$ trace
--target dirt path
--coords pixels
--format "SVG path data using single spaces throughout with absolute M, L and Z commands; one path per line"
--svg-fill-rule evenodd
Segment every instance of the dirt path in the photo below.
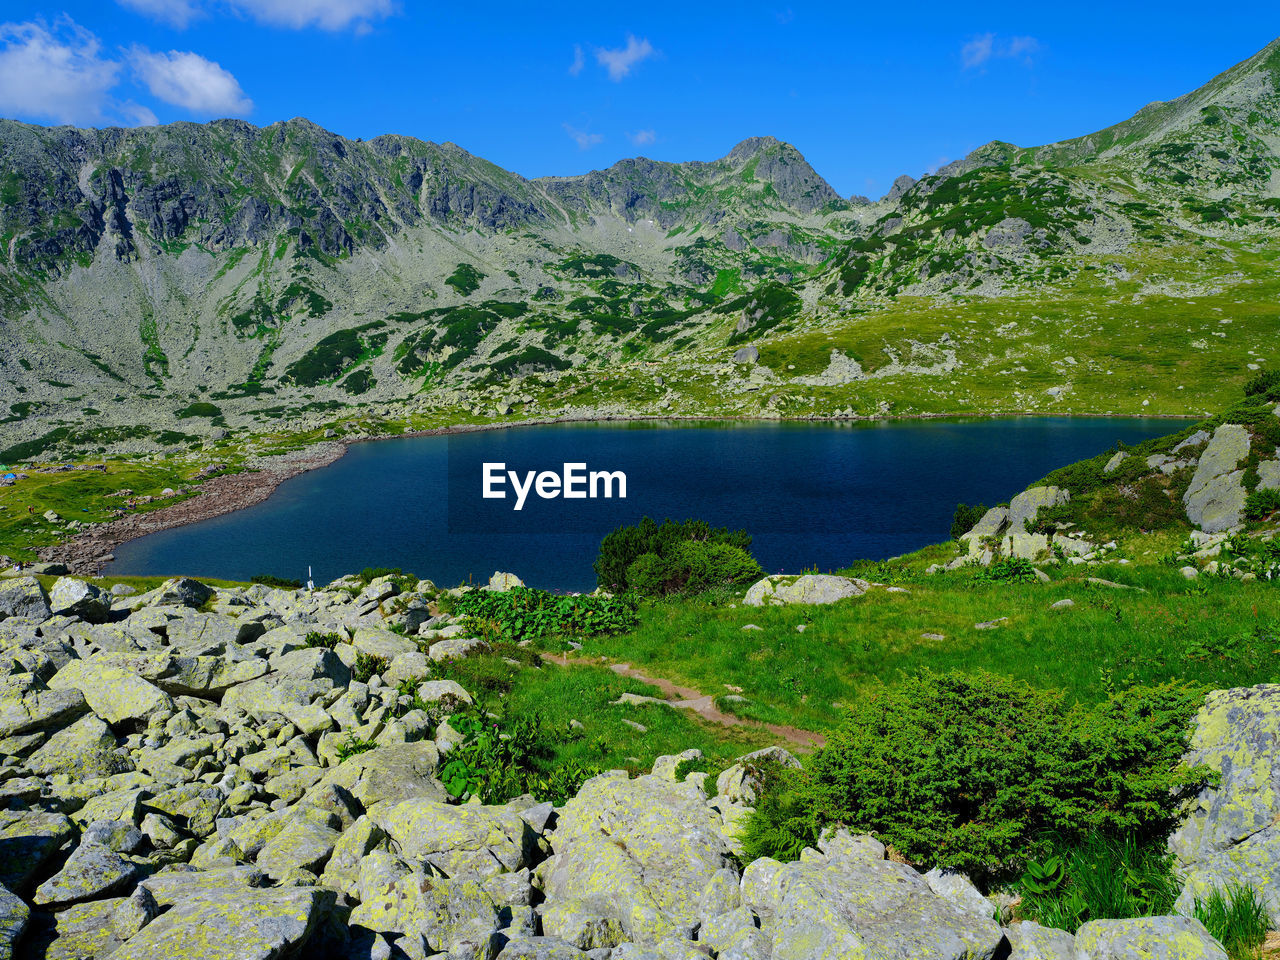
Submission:
M 714 696 L 702 693 L 695 689 L 678 685 L 667 679 L 648 676 L 636 670 L 628 663 L 606 663 L 602 661 L 542 653 L 542 658 L 563 667 L 580 666 L 606 666 L 614 673 L 658 688 L 667 699 L 660 701 L 673 708 L 692 711 L 710 722 L 729 727 L 762 728 L 791 744 L 810 749 L 824 746 L 825 738 L 820 734 L 794 727 L 748 720 L 723 712 L 716 707 Z

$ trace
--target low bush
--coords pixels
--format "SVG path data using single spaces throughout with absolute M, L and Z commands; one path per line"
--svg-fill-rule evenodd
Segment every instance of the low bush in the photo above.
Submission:
M 1057 838 L 1050 842 L 1051 853 L 1045 860 L 1029 862 L 1018 885 L 1023 896 L 1018 915 L 1045 925 L 1074 933 L 1086 921 L 1171 914 L 1181 886 L 1172 870 L 1172 858 L 1163 847 L 1129 838 L 1109 838 L 1097 832 L 1069 841 Z
M 351 670 L 352 680 L 362 683 L 367 683 L 375 675 L 381 675 L 389 666 L 388 660 L 384 657 L 362 651 L 357 654 L 356 660 Z
M 981 582 L 1000 583 L 1031 583 L 1037 580 L 1034 564 L 1030 560 L 1023 558 L 1007 558 L 995 561 L 986 567 L 980 567 L 976 579 Z
M 476 796 L 484 804 L 499 804 L 528 793 L 540 800 L 561 804 L 577 793 L 582 783 L 601 771 L 576 761 L 554 763 L 555 744 L 564 734 L 548 729 L 537 715 L 503 722 L 478 709 L 450 717 L 449 724 L 466 738 L 451 750 L 439 774 L 451 796 L 462 802 Z
M 979 504 L 970 506 L 964 503 L 959 503 L 954 513 L 950 529 L 950 538 L 955 540 L 972 529 L 987 511 L 985 505 Z
M 259 584 L 278 589 L 295 590 L 300 589 L 302 585 L 301 581 L 294 579 L 281 578 L 273 575 L 265 574 L 256 575 L 251 578 L 251 583 Z
M 1213 889 L 1207 897 L 1194 899 L 1193 914 L 1223 946 L 1232 960 L 1253 960 L 1262 956 L 1261 949 L 1272 926 L 1264 899 L 1251 887 L 1232 884 L 1225 890 Z
M 1247 519 L 1257 521 L 1264 519 L 1280 509 L 1280 489 L 1257 489 L 1248 494 L 1245 501 L 1244 514 Z
M 1214 779 L 1206 768 L 1180 765 L 1200 693 L 1172 685 L 1126 688 L 1096 706 L 1067 706 L 1062 695 L 989 674 L 925 673 L 865 694 L 851 703 L 846 719 L 811 758 L 805 771 L 779 775 L 775 796 L 757 807 L 748 831 L 754 855 L 794 856 L 794 846 L 826 825 L 843 824 L 856 832 L 873 833 L 914 864 L 955 868 L 980 877 L 1014 876 L 1044 850 L 1047 835 L 1073 842 L 1095 834 L 1109 840 L 1128 838 L 1140 845 L 1164 843 L 1181 804 Z
M 306 634 L 304 641 L 305 647 L 314 648 L 334 649 L 343 640 L 338 633 L 323 633 L 315 631 L 311 631 Z
M 752 556 L 743 549 L 723 543 L 709 543 L 701 541 L 685 541 L 675 545 L 665 557 L 654 553 L 643 554 L 627 568 L 626 577 L 629 589 L 641 595 L 657 597 L 675 594 L 690 594 L 752 581 L 760 578 L 764 572 Z
M 453 606 L 454 614 L 466 618 L 466 626 L 490 642 L 519 643 L 567 636 L 574 637 L 614 634 L 632 629 L 638 623 L 635 600 L 631 597 L 577 596 L 560 596 L 526 587 L 505 591 L 472 590 L 457 598 Z
M 709 545 L 718 544 L 736 548 L 749 556 L 751 537 L 744 531 L 730 531 L 726 528 L 714 528 L 700 520 L 673 521 L 668 519 L 659 524 L 646 516 L 636 525 L 619 527 L 607 535 L 602 541 L 594 566 L 599 587 L 616 592 L 622 592 L 633 588 L 628 579 L 628 571 L 634 563 L 646 554 L 653 554 L 669 565 L 677 564 L 676 554 L 680 543 L 693 542 Z M 663 572 L 649 560 L 639 570 L 652 581 Z M 720 563 L 732 565 L 741 563 L 741 558 L 720 554 Z
M 1244 384 L 1244 393 L 1246 397 L 1251 397 L 1270 394 L 1274 391 L 1280 391 L 1280 370 L 1264 370 L 1257 373 Z

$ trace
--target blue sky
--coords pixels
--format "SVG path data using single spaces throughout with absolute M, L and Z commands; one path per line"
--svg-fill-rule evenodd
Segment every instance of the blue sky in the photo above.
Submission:
M 665 160 L 714 159 L 749 135 L 773 135 L 795 144 L 840 193 L 881 195 L 900 172 L 920 175 L 994 138 L 1030 145 L 1080 135 L 1125 118 L 1149 101 L 1184 94 L 1280 35 L 1280 16 L 1260 14 L 1258 6 L 1167 3 L 814 4 L 795 0 L 761 3 L 436 4 L 411 0 L 5 0 L 0 11 L 0 114 L 40 123 L 130 124 L 235 115 L 261 125 L 301 115 L 350 138 L 396 133 L 455 144 L 526 176 L 581 173 L 637 154 Z

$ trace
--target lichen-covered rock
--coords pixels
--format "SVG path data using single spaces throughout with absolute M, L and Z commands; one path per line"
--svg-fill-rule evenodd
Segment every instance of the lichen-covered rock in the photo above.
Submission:
M 316 925 L 333 904 L 333 892 L 313 887 L 286 887 L 270 889 L 239 888 L 201 894 L 199 887 L 193 886 L 168 910 L 155 919 L 110 956 L 118 960 L 271 960 L 296 956 L 300 947 L 306 943 Z
M 784 864 L 763 860 L 753 863 L 743 881 L 743 900 L 769 922 L 765 928 L 772 934 L 772 960 L 842 960 L 853 956 L 891 960 L 986 960 L 995 956 L 1004 936 L 994 919 L 977 916 L 936 895 L 922 876 L 906 865 L 874 857 L 874 848 L 848 841 L 830 845 L 826 854 L 808 850 L 799 862 Z
M 454 949 L 464 943 L 486 939 L 498 930 L 501 924 L 499 909 L 491 897 L 475 879 L 447 879 L 416 872 L 398 878 L 385 890 L 365 900 L 352 911 L 351 923 L 376 931 L 416 935 L 422 938 L 432 951 L 443 953 Z
M 58 732 L 28 758 L 28 766 L 36 775 L 47 776 L 65 774 L 80 779 L 103 777 L 128 770 L 131 766 L 127 755 L 119 751 L 116 739 L 103 721 L 91 713 Z
M 0 884 L 20 894 L 25 893 L 37 875 L 75 831 L 72 821 L 63 814 L 40 811 L 2 811 L 0 815 L 0 876 Z
M 48 619 L 51 615 L 49 599 L 43 587 L 35 577 L 20 577 L 0 581 L 0 619 L 22 617 L 40 621 Z
M 525 583 L 517 575 L 506 572 L 496 571 L 491 577 L 487 586 L 488 589 L 495 592 L 505 592 L 517 588 L 524 587 Z
M 1280 922 L 1280 791 L 1280 685 L 1264 685 L 1211 692 L 1198 713 L 1185 760 L 1190 764 L 1203 764 L 1221 773 L 1221 785 L 1206 787 L 1190 805 L 1182 823 L 1172 836 L 1169 845 L 1183 869 L 1186 881 L 1176 909 L 1188 914 L 1196 897 L 1236 882 L 1253 886 L 1266 899 L 1273 921 Z
M 50 688 L 60 690 L 74 689 L 80 691 L 92 711 L 109 724 L 116 725 L 128 721 L 144 721 L 152 715 L 162 711 L 171 712 L 174 705 L 170 697 L 154 685 L 110 661 L 91 658 L 87 660 L 73 660 L 56 673 L 49 683 Z
M 33 674 L 16 674 L 0 678 L 0 737 L 10 737 L 62 726 L 87 712 L 89 707 L 83 694 L 77 689 L 49 689 L 46 684 Z
M 617 771 L 590 779 L 564 807 L 550 840 L 555 854 L 538 869 L 549 904 L 577 900 L 589 905 L 597 916 L 618 921 L 630 940 L 649 944 L 674 933 L 687 938 L 700 917 L 700 908 L 716 914 L 735 907 L 735 903 L 703 904 L 703 894 L 732 863 L 720 817 L 705 803 L 705 796 L 695 784 L 675 784 L 650 775 L 628 780 L 624 772 Z
M 38 887 L 33 901 L 39 905 L 56 906 L 99 898 L 126 888 L 137 875 L 137 867 L 124 857 L 101 845 L 82 842 L 72 853 L 60 871 Z
M 439 763 L 439 754 L 434 743 L 427 741 L 410 743 L 383 746 L 351 757 L 325 774 L 322 784 L 339 786 L 347 790 L 371 815 L 383 805 L 391 806 L 413 798 L 444 802 L 449 794 L 436 776 Z
M 69 577 L 61 577 L 54 584 L 49 596 L 49 605 L 53 615 L 74 616 L 88 623 L 101 624 L 110 617 L 112 598 L 110 594 L 98 587 L 81 580 Z
M 985 918 L 994 917 L 994 908 L 991 902 L 981 894 L 968 877 L 959 872 L 935 868 L 924 874 L 925 881 L 936 895 L 948 901 L 957 908 L 977 916 Z
M 1102 920 L 1090 921 L 1081 926 L 1075 937 L 1076 956 L 1082 960 L 1228 960 L 1227 953 L 1198 920 L 1180 916 L 1138 918 L 1123 920 Z
M 1247 495 L 1242 483 L 1244 471 L 1237 466 L 1249 455 L 1250 435 L 1246 427 L 1236 424 L 1222 424 L 1215 431 L 1207 447 L 1201 456 L 1191 482 L 1183 498 L 1188 519 L 1206 533 L 1218 533 L 1240 524 Z
M 0 884 L 0 960 L 10 960 L 14 957 L 16 945 L 26 929 L 30 912 L 25 902 L 4 886 Z
M 983 542 L 996 539 L 1008 527 L 1009 515 L 1009 509 L 1005 507 L 995 507 L 988 509 L 973 527 L 959 538 L 960 543 L 967 543 L 970 554 L 979 552 L 982 548 Z
M 1078 960 L 1074 936 L 1065 931 L 1041 926 L 1034 922 L 1026 921 L 1012 923 L 1005 932 L 1011 948 L 1008 960 Z
M 473 704 L 473 700 L 469 692 L 454 680 L 446 679 L 442 680 L 430 680 L 421 684 L 418 689 L 418 696 L 425 704 L 440 704 L 446 708 L 455 708 Z
M 152 603 L 157 606 L 181 606 L 191 608 L 200 608 L 214 597 L 215 591 L 209 586 L 191 578 L 175 578 L 165 581 L 155 592 Z
M 1268 460 L 1258 463 L 1258 473 L 1259 477 L 1258 490 L 1280 489 L 1280 460 Z
M 1071 499 L 1068 491 L 1055 486 L 1040 486 L 1030 488 L 1016 495 L 1011 501 L 1009 507 L 1008 523 L 1010 531 L 1025 531 L 1027 522 L 1034 522 L 1040 510 L 1066 504 Z
M 537 850 L 537 837 L 528 823 L 513 808 L 472 804 L 457 806 L 429 799 L 411 799 L 371 811 L 371 816 L 394 843 L 401 856 L 411 861 L 425 861 L 449 878 L 485 878 L 531 866 Z
M 499 953 L 497 960 L 587 960 L 589 954 L 554 937 L 547 936 L 511 937 Z
M 799 577 L 785 576 L 769 576 L 758 581 L 749 588 L 743 602 L 749 606 L 782 605 L 791 604 L 820 605 L 831 604 L 843 599 L 861 596 L 871 585 L 866 581 L 831 575 L 804 575 Z

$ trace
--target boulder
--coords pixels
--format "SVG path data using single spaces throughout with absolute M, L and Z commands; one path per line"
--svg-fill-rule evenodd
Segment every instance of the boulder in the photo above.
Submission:
M 946 900 L 959 909 L 982 918 L 994 917 L 994 906 L 976 887 L 965 874 L 954 871 L 935 868 L 924 874 L 924 879 L 934 893 Z
M 1104 473 L 1112 473 L 1117 469 L 1129 455 L 1126 451 L 1119 451 L 1111 457 L 1104 466 Z
M 110 618 L 112 598 L 110 594 L 96 586 L 75 578 L 61 577 L 54 585 L 49 595 L 49 604 L 53 614 L 76 617 L 88 623 L 100 624 L 105 622 Z
M 871 587 L 867 581 L 832 575 L 803 575 L 798 577 L 790 576 L 768 576 L 752 585 L 747 592 L 743 602 L 749 606 L 780 605 L 792 604 L 819 605 L 831 604 L 843 599 L 861 596 Z
M 346 790 L 372 814 L 383 805 L 392 806 L 412 798 L 425 798 L 442 802 L 449 796 L 443 785 L 435 776 L 439 763 L 439 753 L 431 740 L 378 747 L 350 758 L 325 774 L 320 784 L 338 786 Z
M 677 784 L 651 775 L 630 779 L 620 770 L 589 779 L 563 809 L 551 838 L 553 856 L 537 869 L 549 904 L 570 903 L 569 911 L 560 914 L 565 930 L 582 928 L 588 916 L 599 918 L 592 930 L 605 931 L 620 925 L 628 940 L 652 944 L 672 934 L 687 938 L 703 913 L 722 913 L 737 906 L 736 891 L 723 885 L 723 870 L 733 874 L 730 845 L 722 832 L 723 820 L 705 801 L 705 795 L 696 783 Z M 710 888 L 718 892 L 704 899 Z M 577 916 L 569 926 L 569 915 Z
M 1206 533 L 1215 533 L 1232 528 L 1241 522 L 1246 496 L 1242 481 L 1245 472 L 1238 465 L 1249 455 L 1250 435 L 1246 427 L 1235 424 L 1223 424 L 1217 428 L 1200 458 L 1192 480 L 1183 498 L 1188 519 Z
M 1280 796 L 1275 787 L 1280 781 L 1280 684 L 1211 691 L 1196 718 L 1185 761 L 1190 764 L 1203 764 L 1221 774 L 1221 784 L 1205 788 L 1189 805 L 1182 823 L 1169 841 L 1185 881 L 1176 909 L 1189 914 L 1195 898 L 1233 884 L 1251 885 L 1263 895 L 1273 922 L 1280 923 Z
M 753 346 L 748 346 L 737 349 L 733 355 L 733 362 L 737 364 L 752 364 L 757 362 L 759 357 L 759 351 L 757 347 Z
M 419 648 L 415 643 L 390 631 L 371 627 L 361 627 L 355 631 L 352 642 L 358 650 L 367 654 L 385 659 L 389 663 L 401 654 L 417 652 Z
M 172 711 L 173 703 L 169 696 L 149 682 L 107 660 L 95 657 L 87 660 L 73 660 L 56 673 L 49 683 L 50 688 L 57 690 L 80 690 L 92 711 L 108 723 L 114 725 L 129 721 L 144 721 L 153 714 Z
M 0 737 L 7 738 L 65 725 L 88 711 L 90 706 L 79 689 L 49 689 L 31 673 L 0 677 Z
M 215 596 L 214 589 L 196 580 L 184 577 L 167 580 L 155 592 L 153 603 L 157 606 L 179 606 L 191 608 L 200 608 Z
M 132 768 L 128 758 L 117 749 L 117 741 L 106 724 L 96 715 L 90 714 L 56 733 L 29 757 L 27 765 L 34 774 L 47 777 L 57 774 L 69 775 L 79 780 L 109 776 Z
M 28 922 L 30 911 L 25 902 L 5 887 L 0 884 L 0 960 L 13 960 L 17 943 L 25 930 Z
M 54 907 L 87 900 L 98 899 L 129 886 L 137 875 L 137 868 L 133 863 L 106 847 L 98 844 L 82 842 L 72 853 L 60 871 L 38 887 L 34 899 L 35 904 Z
M 487 642 L 478 638 L 457 636 L 439 640 L 431 644 L 428 651 L 430 659 L 435 662 L 464 659 L 470 656 L 489 652 L 491 648 Z
M 117 960 L 236 960 L 278 960 L 296 955 L 333 903 L 334 893 L 315 887 L 285 887 L 269 889 L 242 887 L 229 890 L 213 888 L 206 891 L 193 886 L 166 911 L 110 955 Z
M 440 704 L 446 708 L 454 708 L 472 704 L 473 700 L 470 694 L 459 684 L 455 680 L 447 679 L 443 680 L 430 680 L 421 684 L 418 689 L 418 696 L 426 704 Z
M 443 879 L 412 872 L 395 880 L 384 890 L 364 901 L 352 911 L 350 923 L 380 932 L 409 934 L 424 940 L 429 951 L 442 954 L 463 949 L 470 945 L 488 941 L 501 925 L 500 910 L 488 893 L 473 879 Z
M 1076 957 L 1082 960 L 1228 960 L 1228 954 L 1199 921 L 1182 916 L 1167 916 L 1116 920 L 1094 920 L 1082 925 L 1075 935 Z
M 1280 489 L 1280 460 L 1261 461 L 1258 465 L 1259 484 L 1257 489 L 1263 490 L 1274 489 Z
M 906 865 L 875 857 L 876 847 L 848 842 L 832 845 L 826 853 L 808 850 L 798 863 L 781 864 L 764 858 L 751 864 L 743 878 L 743 901 L 769 920 L 773 960 L 833 960 L 850 957 L 875 957 L 890 960 L 990 960 L 1004 941 L 1002 929 L 990 916 L 979 916 L 934 893 L 925 879 Z
M 495 571 L 489 581 L 487 586 L 490 591 L 501 592 L 505 592 L 512 589 L 524 587 L 525 585 L 524 581 L 514 574 L 500 571 Z
M 1009 509 L 1005 507 L 995 507 L 988 510 L 971 529 L 959 538 L 960 543 L 967 543 L 969 552 L 976 553 L 982 549 L 983 542 L 997 538 L 1007 527 L 1009 519 Z
M 0 620 L 12 617 L 22 617 L 40 621 L 48 619 L 52 612 L 48 597 L 39 581 L 33 575 L 0 581 Z
M 63 814 L 38 811 L 0 811 L 0 885 L 24 895 L 37 875 L 75 831 L 72 821 Z
M 1041 926 L 1037 923 L 1029 921 L 1012 923 L 1005 931 L 1011 950 L 1008 960 L 1078 960 L 1074 936 L 1065 931 Z
M 446 877 L 482 879 L 530 866 L 536 851 L 536 835 L 528 823 L 512 808 L 471 804 L 456 806 L 430 799 L 410 799 L 372 811 L 370 815 L 393 842 L 402 857 L 428 863 Z
M 1069 502 L 1070 496 L 1067 491 L 1055 486 L 1031 487 L 1016 496 L 1010 501 L 1008 523 L 1011 531 L 1025 531 L 1027 522 L 1034 523 L 1040 510 L 1055 507 Z

